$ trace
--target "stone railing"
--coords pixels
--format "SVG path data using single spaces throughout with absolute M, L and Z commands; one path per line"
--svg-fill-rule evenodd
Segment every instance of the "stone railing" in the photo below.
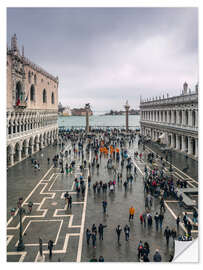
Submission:
M 140 108 L 151 107 L 167 105 L 176 104 L 181 104 L 193 102 L 198 102 L 198 93 L 194 92 L 186 95 L 176 96 L 169 98 L 158 99 L 154 100 L 142 101 L 140 104 Z
M 180 128 L 190 131 L 198 131 L 198 127 L 188 126 L 182 124 L 172 123 L 161 122 L 157 122 L 146 120 L 141 120 L 140 123 L 141 123 L 145 124 L 144 123 L 153 125 L 157 125 L 157 129 L 159 125 L 160 126 L 164 126 L 170 128 L 170 127 L 173 128 Z
M 10 134 L 7 135 L 7 141 L 13 140 L 16 139 L 21 139 L 25 137 L 26 136 L 30 136 L 30 135 L 34 136 L 42 132 L 42 131 L 46 131 L 47 128 L 49 132 L 50 127 L 54 127 L 58 128 L 58 124 L 51 124 L 49 125 L 29 130 L 28 130 L 21 132 Z

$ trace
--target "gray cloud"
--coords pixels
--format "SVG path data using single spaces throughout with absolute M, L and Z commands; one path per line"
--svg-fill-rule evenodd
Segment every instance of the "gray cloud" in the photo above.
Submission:
M 105 110 L 111 108 L 117 109 L 122 108 L 124 102 L 128 98 L 132 107 L 139 107 L 139 96 L 147 97 L 158 96 L 164 93 L 179 94 L 183 83 L 185 79 L 193 90 L 198 78 L 198 8 L 193 8 L 8 8 L 8 40 L 14 32 L 18 35 L 19 44 L 24 44 L 26 56 L 43 67 L 49 72 L 59 76 L 60 83 L 59 88 L 59 98 L 64 105 L 77 106 L 83 106 L 87 100 L 91 102 L 95 110 Z

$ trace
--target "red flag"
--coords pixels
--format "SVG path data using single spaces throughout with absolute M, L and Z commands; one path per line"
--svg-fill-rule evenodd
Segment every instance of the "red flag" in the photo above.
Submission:
M 20 102 L 20 101 L 19 97 L 16 103 L 16 106 L 19 106 Z

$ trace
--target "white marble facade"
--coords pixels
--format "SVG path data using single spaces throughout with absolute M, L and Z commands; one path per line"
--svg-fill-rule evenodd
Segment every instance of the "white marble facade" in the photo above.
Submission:
M 169 97 L 167 94 L 167 97 L 152 98 L 144 101 L 140 100 L 140 113 L 141 117 L 140 121 L 141 127 L 141 133 L 142 135 L 150 137 L 153 141 L 157 141 L 162 134 L 165 133 L 166 142 L 167 146 L 183 153 L 192 157 L 197 158 L 198 156 L 198 85 L 196 85 L 194 93 L 190 90 L 188 91 L 188 84 L 184 82 L 182 94 L 179 96 Z

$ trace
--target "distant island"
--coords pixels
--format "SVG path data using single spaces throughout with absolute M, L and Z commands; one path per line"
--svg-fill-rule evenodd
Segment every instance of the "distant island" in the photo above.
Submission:
M 58 115 L 63 116 L 84 116 L 86 115 L 86 111 L 85 108 L 75 108 L 71 109 L 69 106 L 65 107 L 60 103 L 59 102 L 58 109 Z M 91 109 L 89 109 L 89 116 L 93 115 L 93 113 Z
M 119 111 L 109 110 L 111 111 L 103 115 L 125 115 L 125 111 Z M 140 110 L 131 109 L 130 111 L 129 109 L 129 115 L 140 115 Z

